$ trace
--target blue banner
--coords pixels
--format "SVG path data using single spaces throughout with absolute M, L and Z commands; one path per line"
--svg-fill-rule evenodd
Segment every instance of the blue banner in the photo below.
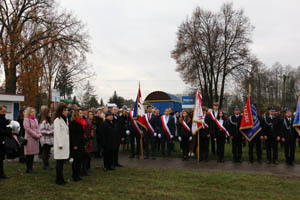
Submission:
M 293 122 L 293 127 L 295 127 L 295 128 L 298 133 L 299 135 L 300 133 L 300 111 L 299 113 L 300 106 L 299 108 L 300 104 L 299 106 L 300 102 L 300 96 L 298 99 L 296 114 Z
M 182 96 L 182 105 L 194 105 L 195 103 L 195 97 L 193 96 Z
M 245 137 L 248 141 L 251 141 L 256 135 L 257 134 L 261 131 L 262 128 L 261 127 L 260 122 L 258 118 L 257 113 L 255 106 L 252 101 L 250 96 L 251 111 L 254 123 L 254 124 L 253 128 L 245 129 L 241 130 L 241 132 Z

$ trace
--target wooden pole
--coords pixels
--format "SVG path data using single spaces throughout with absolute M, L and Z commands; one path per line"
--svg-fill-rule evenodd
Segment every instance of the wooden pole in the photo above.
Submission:
M 141 156 L 142 160 L 144 158 L 143 149 L 143 135 L 142 133 L 140 139 L 140 144 Z
M 197 151 L 198 161 L 200 161 L 200 131 L 197 131 Z

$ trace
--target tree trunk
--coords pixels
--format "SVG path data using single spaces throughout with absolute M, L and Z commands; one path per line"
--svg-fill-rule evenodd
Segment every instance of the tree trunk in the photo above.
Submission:
M 11 67 L 5 70 L 5 92 L 8 94 L 16 94 L 17 84 L 16 70 L 16 66 L 12 66 L 14 67 Z

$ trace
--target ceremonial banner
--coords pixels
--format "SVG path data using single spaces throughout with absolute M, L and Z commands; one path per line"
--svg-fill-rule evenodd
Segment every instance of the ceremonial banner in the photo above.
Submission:
M 253 128 L 254 125 L 253 120 L 252 112 L 251 110 L 250 95 L 249 95 L 247 99 L 246 105 L 244 109 L 243 116 L 241 121 L 240 130 L 246 129 Z
M 148 130 L 153 136 L 157 136 L 156 135 L 153 128 L 150 123 L 146 115 L 145 116 L 145 111 L 143 105 L 141 94 L 140 85 L 139 86 L 138 92 L 136 100 L 134 107 L 133 116 L 133 118 L 137 120 L 137 124 L 138 123 L 144 128 Z
M 261 127 L 260 122 L 257 115 L 256 109 L 251 99 L 250 95 L 249 94 L 246 104 L 242 118 L 240 129 L 240 131 L 249 142 L 256 136 L 256 134 L 260 132 L 262 128 Z
M 202 97 L 200 93 L 200 90 L 198 90 L 196 94 L 195 100 L 195 104 L 193 118 L 192 130 L 192 134 L 196 135 L 195 134 L 202 128 L 204 128 L 208 127 L 205 123 L 204 120 L 205 120 L 203 115 L 202 104 Z M 206 127 L 204 126 L 206 125 Z
M 140 134 L 141 136 L 143 134 L 138 125 L 136 121 L 134 120 L 133 115 L 133 111 L 131 111 L 130 114 L 130 118 L 133 126 L 136 132 Z
M 297 108 L 295 117 L 293 123 L 293 127 L 295 127 L 295 128 L 299 135 L 300 135 L 300 111 L 299 113 L 300 106 L 299 108 L 300 104 L 300 96 L 299 96 L 297 104 Z

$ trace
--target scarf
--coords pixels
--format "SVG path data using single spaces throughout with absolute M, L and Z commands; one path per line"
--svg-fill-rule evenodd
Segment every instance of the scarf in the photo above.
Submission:
M 86 126 L 86 123 L 84 119 L 82 118 L 78 118 L 78 117 L 74 120 L 76 120 L 76 122 L 80 124 L 80 126 L 81 124 L 84 130 Z
M 29 118 L 30 119 L 34 120 L 35 118 L 35 116 L 34 115 L 30 115 Z

